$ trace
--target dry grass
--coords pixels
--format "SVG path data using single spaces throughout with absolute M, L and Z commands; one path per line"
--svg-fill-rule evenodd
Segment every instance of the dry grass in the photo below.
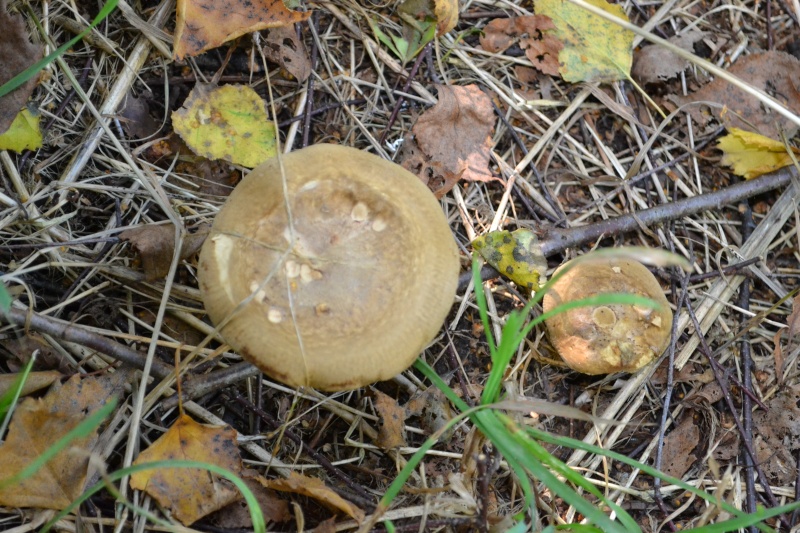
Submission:
M 429 47 L 418 75 L 404 94 L 405 68 L 375 42 L 363 17 L 366 12 L 388 30 L 393 3 L 316 2 L 315 28 L 300 28 L 306 45 L 318 54 L 311 91 L 276 68 L 247 72 L 245 60 L 254 49 L 251 39 L 242 38 L 222 80 L 251 84 L 264 96 L 270 81 L 285 151 L 310 143 L 337 142 L 392 157 L 392 147 L 408 135 L 416 116 L 435 102 L 435 84 L 478 84 L 498 106 L 492 158 L 498 182 L 460 185 L 441 201 L 466 260 L 472 238 L 497 228 L 579 226 L 722 187 L 738 179 L 717 164 L 719 154 L 706 143 L 720 132 L 701 128 L 682 112 L 665 123 L 629 84 L 574 85 L 543 75 L 534 86 L 518 81 L 514 68 L 529 65 L 522 54 L 496 55 L 479 49 L 476 32 L 499 13 L 529 14 L 529 3 L 471 1 L 461 6 L 465 17 L 457 29 Z M 131 250 L 115 238 L 120 231 L 146 223 L 174 221 L 188 228 L 212 219 L 223 198 L 209 193 L 196 164 L 183 162 L 162 138 L 130 141 L 115 116 L 127 94 L 146 95 L 153 116 L 167 124 L 160 135 L 170 134 L 169 113 L 179 106 L 197 79 L 212 78 L 226 50 L 178 65 L 162 53 L 170 48 L 161 36 L 173 29 L 171 1 L 131 6 L 148 25 L 136 24 L 117 11 L 101 28 L 114 53 L 84 42 L 48 69 L 35 97 L 50 127 L 44 149 L 28 155 L 0 154 L 5 184 L 0 200 L 0 268 L 5 285 L 39 314 L 72 322 L 171 365 L 176 348 L 204 373 L 239 362 L 235 353 L 219 353 L 212 328 L 205 323 L 191 259 L 175 266 L 165 281 L 146 282 Z M 694 274 L 711 273 L 756 257 L 761 261 L 732 272 L 685 281 L 660 271 L 673 303 L 685 298 L 698 316 L 705 340 L 721 365 L 742 381 L 739 338 L 748 336 L 755 367 L 754 394 L 766 402 L 797 381 L 797 342 L 786 349 L 783 377 L 775 375 L 773 335 L 785 324 L 798 277 L 798 212 L 792 192 L 778 192 L 754 199 L 755 235 L 743 239 L 740 206 L 731 205 L 662 226 L 610 237 L 567 255 L 573 256 L 591 248 L 633 245 L 673 250 L 691 260 Z M 407 419 L 408 446 L 388 453 L 374 444 L 380 424 L 369 389 L 331 395 L 293 391 L 267 379 L 259 382 L 251 376 L 188 401 L 186 411 L 203 422 L 232 424 L 240 433 L 248 464 L 280 475 L 294 468 L 322 477 L 348 499 L 370 511 L 407 458 L 436 427 L 435 412 Z M 506 375 L 509 399 L 536 398 L 579 407 L 598 416 L 629 423 L 600 431 L 585 423 L 542 416 L 541 427 L 652 463 L 661 442 L 667 361 L 632 376 L 593 379 L 538 362 L 553 355 L 542 331 L 536 331 L 519 350 Z M 405 530 L 470 530 L 481 527 L 477 506 L 484 505 L 492 520 L 525 510 L 515 476 L 467 421 L 430 453 L 386 516 Z M 694 452 L 699 459 L 682 478 L 744 509 L 748 475 L 739 454 L 710 459 L 730 438 L 733 416 L 741 417 L 741 392 L 734 388 L 734 416 L 723 402 L 684 401 L 705 386 L 704 371 L 711 368 L 685 307 L 678 315 L 678 334 L 668 355 L 689 379 L 678 383 L 671 397 L 666 432 L 690 409 L 702 436 Z M 786 49 L 798 31 L 782 3 L 676 1 L 624 5 L 634 24 L 671 35 L 693 25 L 707 32 L 703 46 L 709 61 L 725 68 L 738 56 L 766 49 L 768 33 L 776 49 Z M 662 486 L 663 508 L 653 502 L 653 480 L 607 459 L 578 451 L 552 450 L 629 511 L 647 532 L 719 519 L 675 487 Z M 487 375 L 488 356 L 471 288 L 460 295 L 442 335 L 422 356 L 457 390 L 474 402 Z M 114 419 L 118 429 L 108 467 L 125 467 L 175 419 L 174 375 L 137 386 L 126 398 L 127 416 Z M 106 367 L 112 359 L 80 345 L 44 335 L 49 354 L 42 364 L 83 373 Z M 488 283 L 489 313 L 496 338 L 509 310 L 521 307 L 519 294 L 502 281 Z M 64 42 L 68 35 L 53 17 L 90 20 L 95 5 L 48 2 L 45 28 L 53 42 Z M 545 490 L 540 495 L 539 525 L 578 522 L 575 511 Z M 429 386 L 410 370 L 394 381 L 374 386 L 403 404 Z M 685 76 L 648 90 L 657 101 L 705 82 L 706 73 L 689 68 Z M 96 516 L 83 516 L 84 523 L 111 528 L 114 509 L 111 497 L 95 499 Z M 330 516 L 324 508 L 299 498 L 307 528 Z M 3 369 L 11 373 L 30 355 L 5 348 Z M 794 481 L 770 487 L 778 503 L 795 499 Z M 334 464 L 327 469 L 285 433 L 292 433 Z M 250 401 L 280 422 L 277 429 L 252 414 Z M 6 523 L 17 526 L 32 513 L 5 509 Z M 124 527 L 148 529 L 140 517 L 122 512 Z M 750 299 L 738 301 L 737 290 L 745 278 L 753 283 Z M 73 86 L 67 68 L 83 88 L 61 109 Z M 4 326 L 0 341 L 22 335 L 22 329 Z M 303 130 L 306 109 L 322 109 Z M 397 98 L 406 100 L 386 132 Z M 643 179 L 626 176 L 635 160 Z M 770 29 L 765 28 L 765 4 L 773 9 Z M 355 529 L 355 523 L 340 519 L 338 530 Z M 277 524 L 275 530 L 293 530 L 297 524 Z M 66 519 L 60 526 L 71 531 L 77 522 Z M 122 496 L 135 497 L 124 484 Z

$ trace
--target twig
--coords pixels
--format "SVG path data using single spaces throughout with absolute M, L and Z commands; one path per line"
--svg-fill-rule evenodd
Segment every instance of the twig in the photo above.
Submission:
M 78 326 L 60 320 L 34 313 L 27 313 L 22 310 L 13 308 L 4 313 L 0 311 L 0 320 L 47 334 L 62 340 L 79 344 L 88 347 L 139 369 L 144 369 L 147 356 L 135 350 Z M 154 358 L 152 362 L 151 373 L 155 376 L 162 379 L 174 373 L 174 368 Z
M 735 204 L 743 200 L 789 184 L 793 178 L 797 178 L 800 174 L 794 166 L 787 166 L 776 171 L 751 180 L 741 182 L 720 190 L 656 206 L 651 208 L 609 219 L 590 225 L 564 229 L 554 228 L 544 229 L 539 243 L 540 251 L 545 257 L 553 256 L 569 248 L 575 247 L 609 235 L 617 235 L 641 228 L 674 220 L 709 210 L 718 210 L 727 205 Z M 459 279 L 459 290 L 464 290 L 470 282 L 471 271 L 461 275 Z M 495 269 L 491 269 L 492 275 L 483 279 L 495 278 L 499 276 Z

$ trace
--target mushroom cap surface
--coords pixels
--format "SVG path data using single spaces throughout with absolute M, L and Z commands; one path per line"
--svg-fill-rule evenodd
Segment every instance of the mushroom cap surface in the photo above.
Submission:
M 268 375 L 291 386 L 306 386 L 331 391 L 351 389 L 393 377 L 410 366 L 439 330 L 454 301 L 459 270 L 459 251 L 439 203 L 421 180 L 400 166 L 357 149 L 322 143 L 269 160 L 253 170 L 238 184 L 216 217 L 210 234 L 201 251 L 198 270 L 199 285 L 208 314 L 228 344 Z
M 551 342 L 567 365 L 574 370 L 587 374 L 603 374 L 621 371 L 634 372 L 661 355 L 669 344 L 672 321 L 672 311 L 660 285 L 652 273 L 641 263 L 627 259 L 597 258 L 578 263 L 557 280 L 543 298 L 543 311 L 547 312 L 564 303 L 603 294 L 614 293 L 634 294 L 652 299 L 660 305 L 659 309 L 623 304 L 579 307 L 556 315 L 545 321 Z M 558 268 L 556 273 L 565 267 L 567 263 Z

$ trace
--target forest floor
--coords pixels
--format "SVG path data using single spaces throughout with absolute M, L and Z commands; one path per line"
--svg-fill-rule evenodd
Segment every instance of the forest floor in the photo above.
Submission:
M 248 85 L 260 95 L 277 127 L 282 153 L 321 143 L 346 144 L 393 160 L 422 175 L 438 196 L 460 250 L 462 273 L 469 272 L 474 239 L 494 230 L 528 229 L 544 240 L 556 229 L 582 227 L 731 187 L 745 180 L 724 164 L 716 142 L 733 126 L 790 142 L 800 123 L 798 2 L 660 0 L 620 4 L 632 23 L 763 90 L 795 114 L 794 121 L 732 89 L 719 76 L 635 38 L 632 80 L 569 82 L 549 65 L 533 67 L 552 51 L 531 16 L 531 2 L 462 1 L 458 24 L 404 63 L 381 42 L 367 20 L 387 36 L 404 31 L 396 2 L 302 2 L 314 15 L 288 30 L 266 30 L 181 61 L 172 59 L 173 2 L 146 0 L 117 8 L 92 34 L 46 68 L 32 97 L 47 126 L 43 147 L 28 153 L 1 152 L 0 277 L 14 299 L 9 320 L 0 322 L 0 369 L 12 377 L 36 354 L 34 371 L 52 371 L 63 392 L 74 374 L 101 375 L 106 367 L 147 369 L 105 387 L 100 400 L 120 391 L 118 407 L 81 458 L 90 470 L 74 482 L 69 502 L 89 485 L 126 466 L 179 421 L 174 364 L 180 358 L 186 414 L 199 423 L 233 426 L 245 465 L 269 486 L 256 492 L 271 531 L 350 531 L 375 510 L 388 487 L 429 436 L 442 432 L 373 529 L 405 531 L 539 531 L 550 525 L 579 524 L 586 515 L 530 471 L 517 471 L 469 417 L 444 430 L 459 410 L 415 368 L 390 381 L 342 393 L 296 390 L 249 370 L 211 327 L 198 292 L 196 248 L 173 262 L 173 222 L 183 225 L 186 240 L 210 222 L 247 167 L 195 155 L 174 131 L 173 118 L 197 84 Z M 563 418 L 557 408 L 510 414 L 515 423 L 583 441 L 650 466 L 714 496 L 716 504 L 602 454 L 549 444 L 544 447 L 623 509 L 644 532 L 687 530 L 733 518 L 720 502 L 749 512 L 796 502 L 800 445 L 799 327 L 792 300 L 800 278 L 798 187 L 786 172 L 781 186 L 707 210 L 603 235 L 549 255 L 548 276 L 563 262 L 594 249 L 633 246 L 670 251 L 688 260 L 692 268 L 652 267 L 676 315 L 671 342 L 661 359 L 635 373 L 588 376 L 563 367 L 542 326 L 534 327 L 503 372 L 502 398 L 506 407 L 535 400 L 588 413 L 584 419 Z M 472 283 L 462 283 L 443 329 L 421 356 L 470 407 L 478 404 L 493 365 Z M 105 488 L 55 524 L 62 531 L 157 531 L 179 528 L 181 512 L 134 489 L 122 478 L 117 497 Z M 30 5 L 54 43 L 64 43 L 98 13 L 98 3 L 57 1 Z M 490 331 L 498 340 L 510 312 L 524 308 L 529 294 L 503 277 L 484 282 Z M 41 500 L 3 500 L 0 486 L 0 530 L 36 531 L 55 514 Z M 239 502 L 193 522 L 192 531 L 249 531 L 254 527 Z M 39 449 L 48 424 L 18 442 L 12 421 L 3 453 L 25 441 Z M 138 239 L 122 232 L 146 225 L 168 227 L 168 234 Z M 764 523 L 784 532 L 800 524 L 800 517 L 789 512 Z M 608 507 L 581 488 L 576 491 L 607 515 Z M 520 477 L 536 489 L 533 509 Z M 147 513 L 169 517 L 171 525 L 152 522 Z

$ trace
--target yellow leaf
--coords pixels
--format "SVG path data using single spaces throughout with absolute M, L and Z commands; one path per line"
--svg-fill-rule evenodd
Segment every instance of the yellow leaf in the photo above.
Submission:
M 163 506 L 171 509 L 173 516 L 185 525 L 189 525 L 203 517 L 239 499 L 241 495 L 230 483 L 205 470 L 189 468 L 150 469 L 137 472 L 131 475 L 130 486 L 135 489 L 145 491 Z M 238 449 L 235 430 L 227 426 L 216 426 L 200 424 L 187 415 L 181 415 L 170 429 L 139 455 L 134 465 L 173 459 L 200 461 L 217 465 L 239 475 L 242 471 L 242 462 Z
M 721 161 L 723 165 L 732 167 L 735 174 L 751 179 L 786 166 L 792 164 L 792 159 L 788 153 L 787 148 L 783 143 L 761 135 L 736 128 L 729 128 L 729 134 L 718 140 L 718 148 L 723 151 L 723 157 Z M 795 153 L 800 153 L 794 149 Z
M 292 472 L 290 472 L 289 477 L 285 479 L 265 480 L 258 477 L 258 480 L 264 487 L 281 492 L 289 492 L 313 498 L 327 507 L 344 513 L 353 518 L 359 523 L 363 521 L 365 515 L 364 511 L 341 497 L 334 491 L 328 487 L 319 479 Z
M 535 0 L 535 11 L 537 15 L 545 15 L 551 18 L 555 24 L 554 34 L 565 46 L 559 53 L 559 71 L 563 79 L 568 82 L 613 81 L 629 78 L 632 61 L 632 49 L 634 34 L 609 21 L 597 16 L 566 0 Z M 630 21 L 621 6 L 610 4 L 604 0 L 585 0 L 589 3 L 616 16 L 626 22 Z
M 222 159 L 251 168 L 276 155 L 274 126 L 267 116 L 264 102 L 255 91 L 246 86 L 228 85 L 220 87 L 204 84 L 197 84 L 190 94 L 182 108 L 172 114 L 174 129 L 194 152 L 209 159 Z
M 519 229 L 513 232 L 504 230 L 491 232 L 474 240 L 472 244 L 475 250 L 493 267 L 520 287 L 533 292 L 539 289 L 547 269 L 547 263 L 539 248 L 536 236 L 531 231 L 524 229 Z
M 8 130 L 3 133 L 0 137 L 0 150 L 11 150 L 19 153 L 25 150 L 34 150 L 42 147 L 42 135 L 39 128 L 39 124 L 40 116 L 37 111 L 34 115 L 27 107 L 21 110 L 17 115 Z
M 434 12 L 437 24 L 437 36 L 440 36 L 452 30 L 457 25 L 459 16 L 459 7 L 458 0 L 434 0 Z

